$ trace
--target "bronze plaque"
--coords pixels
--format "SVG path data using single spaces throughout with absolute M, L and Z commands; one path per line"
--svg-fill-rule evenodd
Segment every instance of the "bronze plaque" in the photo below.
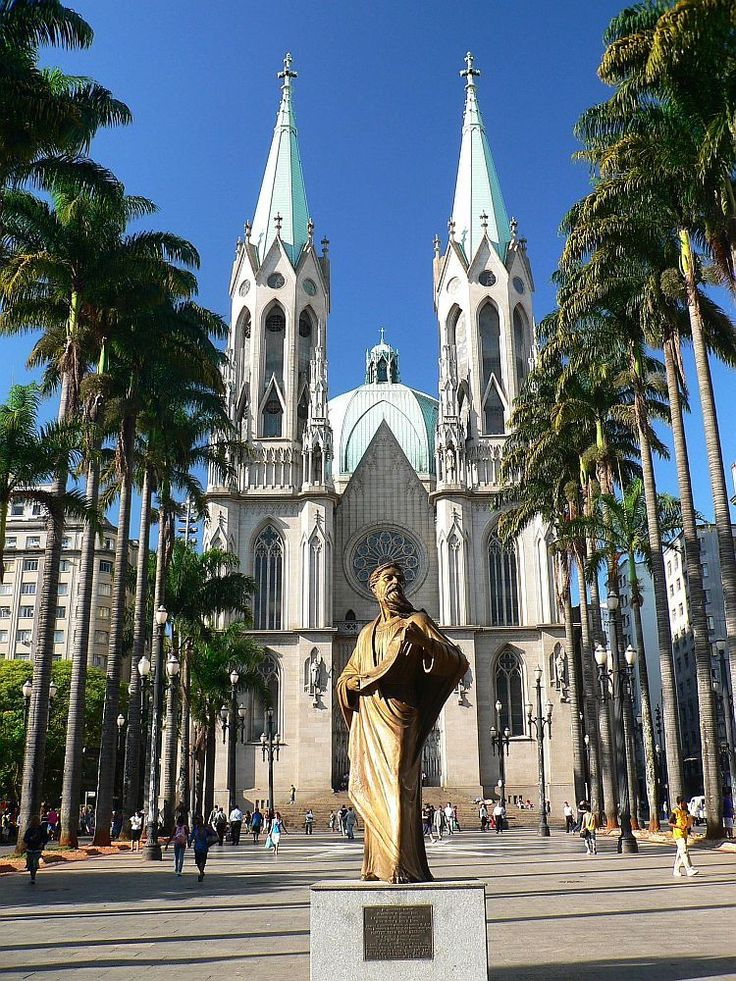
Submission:
M 401 960 L 432 960 L 434 955 L 433 946 L 433 905 L 396 906 L 374 906 L 364 907 L 364 961 Z

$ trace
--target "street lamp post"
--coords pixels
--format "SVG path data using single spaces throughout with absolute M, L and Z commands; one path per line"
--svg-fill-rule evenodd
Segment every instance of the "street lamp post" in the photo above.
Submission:
M 545 837 L 551 836 L 547 816 L 546 789 L 544 755 L 545 726 L 547 731 L 547 736 L 551 739 L 552 703 L 547 700 L 546 711 L 543 715 L 542 700 L 542 669 L 539 665 L 534 671 L 535 679 L 537 708 L 536 717 L 533 717 L 533 707 L 531 703 L 527 703 L 527 720 L 530 732 L 534 728 L 536 735 L 538 754 L 539 797 L 540 817 L 538 831 L 538 836 Z
M 140 734 L 148 733 L 149 697 L 148 685 L 151 668 L 151 662 L 145 654 L 138 661 L 137 668 L 141 681 L 139 688 L 140 708 Z M 146 739 L 142 736 L 140 740 L 138 759 L 132 764 L 139 768 L 138 789 L 138 794 L 131 810 L 135 810 L 139 807 L 143 792 L 144 784 L 146 749 Z
M 607 704 L 609 697 L 609 684 L 615 707 L 620 706 L 624 699 L 633 699 L 633 671 L 637 655 L 636 650 L 630 645 L 626 648 L 625 657 L 627 667 L 624 672 L 616 669 L 617 659 L 612 661 L 613 667 L 608 669 L 609 653 L 602 645 L 597 645 L 594 655 L 598 669 L 600 696 L 603 707 L 603 713 L 607 712 Z M 625 749 L 625 734 L 621 715 L 621 724 L 619 728 L 619 738 L 615 741 L 616 771 L 619 799 L 620 835 L 618 841 L 618 853 L 638 853 L 638 844 L 633 834 L 631 822 L 631 807 Z
M 585 787 L 585 797 L 586 801 L 590 801 L 590 735 L 585 732 L 584 740 L 586 760 Z
M 504 750 L 505 748 L 505 755 L 508 756 L 510 739 L 510 730 L 508 726 L 501 730 L 501 713 L 503 706 L 501 701 L 497 700 L 495 704 L 496 716 L 496 725 L 490 727 L 492 753 L 499 756 L 499 780 L 498 784 L 502 803 L 505 802 L 506 796 L 505 761 Z
M 164 672 L 163 655 L 163 642 L 165 626 L 168 616 L 166 609 L 161 605 L 155 615 L 156 627 L 155 636 L 156 640 L 155 663 L 156 667 L 152 679 L 151 734 L 148 811 L 147 820 L 147 836 L 144 854 L 146 859 L 160 861 L 162 857 L 161 847 L 158 838 L 159 763 L 161 736 L 161 714 Z
M 273 734 L 273 708 L 269 707 L 266 714 L 266 732 L 261 734 L 262 755 L 264 762 L 268 760 L 268 787 L 269 797 L 268 806 L 270 810 L 274 810 L 274 780 L 273 769 L 274 759 L 278 760 L 281 742 L 279 733 Z
M 180 663 L 176 655 L 172 650 L 166 662 L 166 735 L 163 754 L 163 784 L 162 805 L 164 827 L 169 827 L 173 823 L 176 788 L 177 736 L 177 704 L 178 682 L 180 670 Z
M 239 733 L 241 745 L 244 741 L 245 721 L 246 709 L 242 706 L 238 706 L 237 699 L 237 686 L 239 682 L 239 673 L 234 667 L 230 673 L 231 692 L 230 706 L 223 705 L 220 714 L 224 743 L 227 733 L 228 737 L 228 758 L 227 769 L 228 777 L 229 811 L 236 806 L 236 742 Z

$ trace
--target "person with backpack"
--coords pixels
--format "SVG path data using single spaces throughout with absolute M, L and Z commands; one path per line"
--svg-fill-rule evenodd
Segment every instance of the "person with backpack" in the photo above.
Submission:
M 174 869 L 177 876 L 181 876 L 183 871 L 184 857 L 190 833 L 189 829 L 182 814 L 178 814 L 176 820 L 174 828 L 165 846 L 165 851 L 173 840 L 174 846 Z
M 194 852 L 194 860 L 199 872 L 198 881 L 202 882 L 204 878 L 206 864 L 210 845 L 216 840 L 216 837 L 204 823 L 201 815 L 196 815 L 194 819 L 194 826 L 189 838 L 189 844 L 193 846 Z
M 23 839 L 26 849 L 26 866 L 30 874 L 31 884 L 35 884 L 36 876 L 43 850 L 48 841 L 48 826 L 42 823 L 38 815 L 34 815 L 30 820 L 28 827 L 24 834 Z
M 586 803 L 582 819 L 582 825 L 580 834 L 584 841 L 586 849 L 586 853 L 590 855 L 597 855 L 597 849 L 596 830 L 597 824 L 596 817 L 589 804 Z
M 673 838 L 676 846 L 676 855 L 673 870 L 673 876 L 678 877 L 682 876 L 681 868 L 685 867 L 686 873 L 689 877 L 697 875 L 700 871 L 693 867 L 688 848 L 688 835 L 693 822 L 693 817 L 689 812 L 685 798 L 677 797 L 677 804 L 669 819 L 669 824 L 672 829 Z

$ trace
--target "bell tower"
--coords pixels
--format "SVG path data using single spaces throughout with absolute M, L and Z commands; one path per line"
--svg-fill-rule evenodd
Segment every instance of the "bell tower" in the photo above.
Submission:
M 325 487 L 329 479 L 332 444 L 326 409 L 327 387 L 326 334 L 330 300 L 328 241 L 323 239 L 319 256 L 314 241 L 314 227 L 308 208 L 292 99 L 293 83 L 297 76 L 288 53 L 278 76 L 281 81 L 281 97 L 268 159 L 252 223 L 246 221 L 244 239 L 238 239 L 230 282 L 231 326 L 228 347 L 229 360 L 228 395 L 230 414 L 242 438 L 252 448 L 248 460 L 242 465 L 238 485 L 240 492 L 274 491 L 297 492 L 304 487 Z

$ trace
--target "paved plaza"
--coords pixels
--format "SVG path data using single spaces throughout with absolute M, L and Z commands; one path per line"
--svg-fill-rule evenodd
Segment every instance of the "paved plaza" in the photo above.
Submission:
M 144 864 L 138 856 L 125 855 L 42 869 L 34 888 L 25 874 L 9 874 L 0 879 L 0 977 L 12 979 L 172 979 L 268 979 L 272 981 L 307 981 L 309 974 L 309 884 L 319 880 L 357 876 L 363 845 L 325 834 L 286 836 L 279 859 L 249 845 L 213 847 L 205 881 L 199 885 L 189 853 L 184 877 L 175 878 L 171 848 L 161 865 Z M 672 879 L 672 847 L 645 843 L 638 856 L 617 856 L 613 841 L 603 840 L 598 857 L 586 857 L 579 838 L 555 832 L 550 840 L 538 839 L 532 830 L 512 830 L 501 836 L 466 831 L 428 849 L 437 878 L 479 877 L 487 882 L 490 974 L 492 981 L 540 981 L 560 979 L 645 981 L 736 978 L 734 911 L 736 904 L 736 855 L 702 849 L 693 853 L 702 874 L 692 879 Z

